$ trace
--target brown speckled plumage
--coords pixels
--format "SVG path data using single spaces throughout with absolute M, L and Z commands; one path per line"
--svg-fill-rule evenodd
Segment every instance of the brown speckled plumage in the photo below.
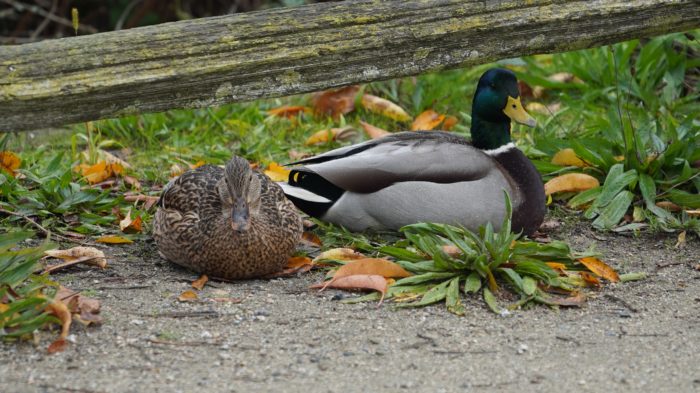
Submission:
M 292 203 L 287 200 L 279 186 L 260 173 L 249 168 L 246 161 L 235 156 L 227 165 L 226 170 L 215 166 L 206 165 L 185 173 L 168 184 L 161 195 L 154 221 L 153 236 L 161 253 L 172 262 L 212 277 L 226 279 L 242 279 L 262 276 L 280 271 L 285 265 L 288 257 L 294 250 L 302 232 L 301 220 Z M 250 208 L 248 227 L 240 232 L 233 229 L 231 214 L 231 196 L 237 192 L 242 193 Z

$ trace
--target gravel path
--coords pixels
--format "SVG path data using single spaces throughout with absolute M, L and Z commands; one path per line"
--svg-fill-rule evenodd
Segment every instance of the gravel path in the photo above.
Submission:
M 82 290 L 101 300 L 105 324 L 99 328 L 74 328 L 74 343 L 65 352 L 47 356 L 45 349 L 53 334 L 42 333 L 40 344 L 0 344 L 0 391 L 5 392 L 331 392 L 438 392 L 608 391 L 700 392 L 700 270 L 700 243 L 690 233 L 685 247 L 674 249 L 675 237 L 663 235 L 628 237 L 596 234 L 576 224 L 558 229 L 551 237 L 569 240 L 580 250 L 594 242 L 606 261 L 623 272 L 645 271 L 650 275 L 646 280 L 603 287 L 583 308 L 554 310 L 539 306 L 503 317 L 490 313 L 479 299 L 467 300 L 467 315 L 459 318 L 445 311 L 444 305 L 418 309 L 395 310 L 388 304 L 378 308 L 373 304 L 346 305 L 336 301 L 346 293 L 331 291 L 320 293 L 306 289 L 323 278 L 320 272 L 284 279 L 208 284 L 199 296 L 239 298 L 240 303 L 182 303 L 175 300 L 196 276 L 159 259 L 152 244 L 107 249 L 111 268 L 103 271 L 80 266 L 56 275 L 58 280 L 72 289 Z

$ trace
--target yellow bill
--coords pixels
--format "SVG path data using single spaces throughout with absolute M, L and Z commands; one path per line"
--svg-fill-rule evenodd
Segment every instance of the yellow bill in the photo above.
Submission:
M 521 103 L 520 97 L 516 98 L 509 96 L 506 106 L 503 111 L 509 118 L 519 123 L 527 126 L 532 127 L 536 126 L 536 120 L 533 118 L 526 112 Z

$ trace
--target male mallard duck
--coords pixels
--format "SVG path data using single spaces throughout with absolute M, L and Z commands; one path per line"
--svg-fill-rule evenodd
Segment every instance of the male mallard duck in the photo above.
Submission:
M 262 276 L 280 271 L 285 266 L 288 256 L 293 252 L 302 233 L 301 220 L 294 207 L 285 197 L 280 187 L 259 172 L 252 170 L 245 159 L 234 156 L 223 169 L 216 166 L 206 165 L 185 173 L 168 183 L 161 195 L 154 221 L 153 236 L 161 253 L 172 262 L 210 276 L 223 279 L 242 279 Z
M 545 195 L 540 175 L 525 155 L 510 140 L 510 120 L 533 127 L 536 123 L 521 106 L 516 76 L 506 69 L 490 69 L 480 79 L 473 100 L 471 133 L 472 143 L 457 135 L 445 132 L 401 132 L 383 138 L 333 150 L 295 163 L 306 165 L 292 169 L 288 184 L 282 183 L 284 191 L 296 206 L 309 215 L 343 226 L 352 231 L 361 231 L 367 229 L 398 229 L 402 226 L 419 222 L 436 222 L 461 225 L 474 230 L 490 221 L 496 228 L 500 227 L 505 213 L 505 199 L 502 190 L 508 191 L 513 207 L 512 230 L 531 234 L 540 226 L 545 213 Z

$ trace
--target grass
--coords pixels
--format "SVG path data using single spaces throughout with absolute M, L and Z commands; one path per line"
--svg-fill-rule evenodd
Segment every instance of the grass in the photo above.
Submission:
M 532 159 L 545 180 L 570 172 L 584 172 L 597 178 L 603 186 L 579 194 L 567 193 L 555 195 L 553 204 L 581 211 L 581 216 L 600 230 L 631 231 L 647 230 L 688 231 L 700 234 L 700 222 L 693 211 L 700 208 L 700 88 L 700 44 L 696 38 L 698 31 L 633 41 L 589 50 L 508 60 L 499 64 L 510 66 L 537 95 L 523 93 L 525 102 L 558 109 L 534 114 L 541 125 L 530 131 L 515 125 L 512 134 L 518 145 Z M 309 105 L 310 97 L 306 95 L 194 110 L 179 110 L 76 125 L 68 131 L 36 137 L 29 133 L 7 134 L 0 138 L 0 151 L 14 151 L 23 161 L 14 176 L 0 170 L 0 226 L 3 231 L 30 230 L 70 236 L 83 235 L 87 240 L 103 234 L 120 233 L 118 223 L 130 208 L 145 220 L 143 234 L 130 235 L 135 241 L 147 236 L 152 211 L 123 197 L 129 191 L 155 196 L 175 171 L 200 161 L 222 165 L 234 152 L 263 167 L 272 162 L 291 162 L 290 152 L 314 154 L 366 138 L 361 131 L 355 140 L 306 147 L 303 142 L 317 130 L 350 125 L 359 128 L 360 119 L 392 132 L 407 129 L 409 125 L 360 109 L 336 120 L 304 114 L 290 119 L 267 115 L 267 110 L 284 105 Z M 460 119 L 453 131 L 469 137 L 471 99 L 479 76 L 494 63 L 481 66 L 365 85 L 364 91 L 386 98 L 405 108 L 414 117 L 429 108 Z M 341 242 L 372 249 L 397 241 L 391 248 L 417 249 L 434 259 L 444 257 L 419 242 L 449 238 L 455 230 L 478 250 L 481 245 L 473 236 L 453 228 L 423 224 L 406 228 L 401 235 L 379 236 L 348 233 L 328 225 L 319 226 L 326 244 Z M 132 164 L 125 173 L 139 180 L 143 187 L 140 191 L 121 181 L 104 188 L 91 184 L 72 168 L 82 162 L 95 163 L 107 150 Z M 516 285 L 529 275 L 494 265 L 488 261 L 490 271 L 511 284 L 522 297 L 524 292 Z M 559 150 L 570 148 L 587 164 L 583 167 L 554 165 L 550 160 Z M 511 234 L 487 236 L 488 229 L 479 240 L 498 248 Z M 33 297 L 42 281 L 30 272 L 22 277 Z M 470 281 L 471 274 L 459 274 L 458 285 Z M 569 73 L 570 77 L 553 81 L 552 74 Z M 446 293 L 455 294 L 452 283 L 440 287 Z M 468 261 L 446 260 L 446 266 L 457 266 Z M 471 262 L 481 280 L 487 274 Z M 679 211 L 672 212 L 658 206 L 660 202 Z

